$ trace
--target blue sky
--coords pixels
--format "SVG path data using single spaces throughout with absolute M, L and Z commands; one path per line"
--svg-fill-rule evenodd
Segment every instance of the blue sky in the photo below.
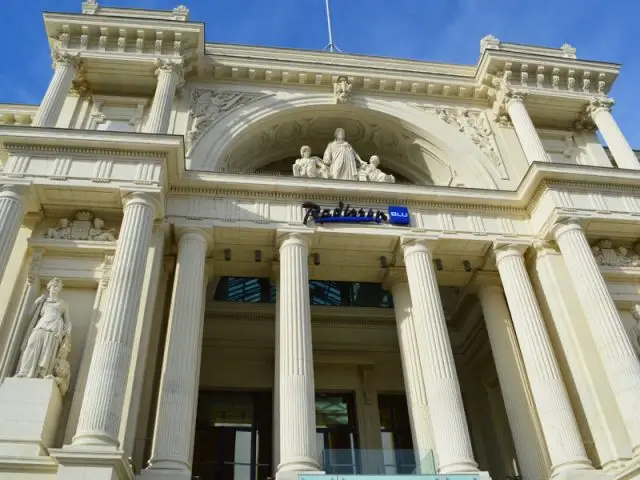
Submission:
M 566 42 L 576 47 L 580 58 L 623 63 L 622 72 L 611 94 L 618 101 L 613 113 L 634 149 L 640 147 L 640 130 L 637 126 L 640 114 L 640 103 L 637 85 L 640 80 L 640 54 L 636 35 L 640 13 L 640 0 L 615 0 L 608 2 L 587 0 L 331 0 L 335 43 L 346 52 L 456 63 L 475 64 L 479 55 L 479 39 L 489 32 L 504 41 L 559 47 Z M 327 43 L 323 0 L 182 0 L 191 9 L 191 19 L 206 23 L 206 41 L 317 49 L 322 49 Z M 47 87 L 51 74 L 51 64 L 42 18 L 42 11 L 80 12 L 81 0 L 3 0 L 0 22 L 0 39 L 4 48 L 0 49 L 0 103 L 38 103 Z M 171 9 L 181 0 L 99 0 L 101 4 L 112 6 Z

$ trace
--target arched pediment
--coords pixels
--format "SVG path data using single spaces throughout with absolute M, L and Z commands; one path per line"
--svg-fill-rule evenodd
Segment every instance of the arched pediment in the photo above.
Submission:
M 496 189 L 505 174 L 478 145 L 477 140 L 460 132 L 465 129 L 442 117 L 441 111 L 430 112 L 398 101 L 368 97 L 355 97 L 345 104 L 336 104 L 333 98 L 324 94 L 311 95 L 280 93 L 274 95 L 258 97 L 218 116 L 199 137 L 188 153 L 187 169 L 205 171 L 231 171 L 248 173 L 267 170 L 287 174 L 282 163 L 298 157 L 301 145 L 310 145 L 314 155 L 321 157 L 336 128 L 345 128 L 347 139 L 364 160 L 375 153 L 380 157 L 382 170 L 414 183 Z

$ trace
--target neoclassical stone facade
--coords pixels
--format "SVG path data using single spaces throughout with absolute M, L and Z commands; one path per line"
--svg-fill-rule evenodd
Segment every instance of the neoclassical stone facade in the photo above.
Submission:
M 476 66 L 449 65 L 331 53 L 205 43 L 203 24 L 190 20 L 187 7 L 158 11 L 110 8 L 88 0 L 81 14 L 45 13 L 44 20 L 54 62 L 53 77 L 40 106 L 0 105 L 0 479 L 308 479 L 323 472 L 334 479 L 347 475 L 438 474 L 451 478 L 640 479 L 640 162 L 615 122 L 609 93 L 621 66 L 579 59 L 574 47 L 548 48 L 511 44 L 486 36 Z M 599 131 L 609 147 L 603 149 L 595 133 Z

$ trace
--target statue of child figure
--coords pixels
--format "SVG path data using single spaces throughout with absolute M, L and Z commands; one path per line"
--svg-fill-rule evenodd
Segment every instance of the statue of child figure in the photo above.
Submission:
M 380 161 L 378 155 L 372 155 L 367 163 L 362 164 L 359 169 L 359 181 L 366 181 L 384 183 L 395 183 L 395 176 L 386 174 L 379 169 Z
M 293 166 L 293 175 L 297 177 L 322 178 L 328 178 L 329 174 L 329 170 L 327 165 L 325 165 L 321 158 L 315 156 L 311 156 L 312 151 L 309 146 L 306 145 L 301 147 L 300 152 L 301 158 L 296 160 Z

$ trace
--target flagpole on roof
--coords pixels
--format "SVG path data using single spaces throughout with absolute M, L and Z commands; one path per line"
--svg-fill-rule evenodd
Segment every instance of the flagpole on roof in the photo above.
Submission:
M 333 41 L 332 31 L 331 18 L 329 0 L 325 0 L 326 13 L 327 19 L 328 34 L 329 42 L 325 48 L 326 49 L 333 53 L 334 51 L 342 52 Z

